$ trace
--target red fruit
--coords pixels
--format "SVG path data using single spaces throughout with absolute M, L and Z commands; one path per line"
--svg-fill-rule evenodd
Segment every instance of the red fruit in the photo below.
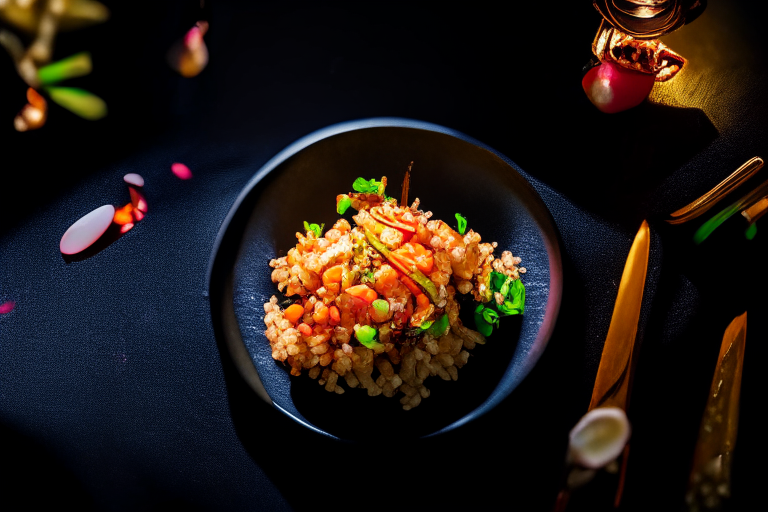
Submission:
M 620 112 L 639 105 L 650 93 L 655 81 L 654 75 L 626 69 L 615 63 L 606 61 L 588 71 L 582 81 L 583 88 L 592 103 L 601 111 L 607 113 L 613 113 Z

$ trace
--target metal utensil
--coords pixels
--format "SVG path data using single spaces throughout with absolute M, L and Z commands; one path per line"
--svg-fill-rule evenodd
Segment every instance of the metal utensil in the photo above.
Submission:
M 739 401 L 746 335 L 747 312 L 733 319 L 724 334 L 696 444 L 686 499 L 689 509 L 694 512 L 717 510 L 722 506 L 722 502 L 730 495 L 731 456 L 735 446 L 738 423 Z
M 669 215 L 673 218 L 666 220 L 669 224 L 681 224 L 696 218 L 706 212 L 724 197 L 744 183 L 755 174 L 763 167 L 764 163 L 763 159 L 757 156 L 750 159 L 730 175 L 717 185 L 697 199 Z
M 612 316 L 587 413 L 571 432 L 569 439 L 568 463 L 570 470 L 562 489 L 558 495 L 554 510 L 559 512 L 565 510 L 572 490 L 594 475 L 594 471 L 620 457 L 621 461 L 621 471 L 614 503 L 618 507 L 622 494 L 628 451 L 629 424 L 625 414 L 628 404 L 636 358 L 636 338 L 647 272 L 647 267 L 650 249 L 650 230 L 647 222 L 643 221 L 630 249 L 623 272 Z
M 750 223 L 754 223 L 757 218 L 763 214 L 764 210 L 760 210 L 758 205 L 768 196 L 768 179 L 754 189 L 718 213 L 698 228 L 694 235 L 694 242 L 699 243 L 703 242 L 716 228 L 722 224 L 737 212 L 741 212 L 747 219 Z M 755 206 L 755 210 L 751 209 Z

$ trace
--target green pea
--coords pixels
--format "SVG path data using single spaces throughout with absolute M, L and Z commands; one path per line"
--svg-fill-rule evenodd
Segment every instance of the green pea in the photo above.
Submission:
M 389 310 L 389 305 L 387 301 L 383 299 L 375 299 L 372 304 L 373 308 L 380 314 L 384 315 L 388 314 Z
M 377 330 L 370 326 L 362 326 L 356 331 L 355 336 L 359 342 L 365 345 L 366 344 L 374 340 L 377 334 Z

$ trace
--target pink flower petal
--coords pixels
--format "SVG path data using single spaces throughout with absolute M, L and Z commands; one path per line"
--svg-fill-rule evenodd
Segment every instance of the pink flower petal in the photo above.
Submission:
M 137 187 L 144 187 L 144 180 L 142 176 L 138 174 L 134 173 L 129 173 L 124 176 L 124 180 L 127 184 L 136 186 Z
M 15 307 L 15 302 L 13 301 L 8 301 L 0 305 L 0 314 L 5 314 L 11 312 Z
M 74 223 L 64 234 L 60 242 L 60 249 L 63 254 L 69 255 L 79 253 L 94 243 L 109 227 L 112 223 L 115 212 L 114 206 L 110 205 L 104 205 L 87 214 Z
M 171 167 L 172 172 L 179 178 L 183 180 L 187 180 L 192 178 L 192 173 L 190 169 L 185 165 L 181 163 L 174 163 Z

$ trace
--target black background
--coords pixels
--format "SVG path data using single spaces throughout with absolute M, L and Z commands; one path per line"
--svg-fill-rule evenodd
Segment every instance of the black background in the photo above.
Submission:
M 663 217 L 706 191 L 751 157 L 768 155 L 765 43 L 761 13 L 755 2 L 712 0 L 699 20 L 662 39 L 690 62 L 675 80 L 655 86 L 648 101 L 628 112 L 606 116 L 589 103 L 579 83 L 600 18 L 587 0 L 558 4 L 509 2 L 416 6 L 403 2 L 206 2 L 109 3 L 109 22 L 58 36 L 54 59 L 87 49 L 93 55 L 94 73 L 68 82 L 104 97 L 111 111 L 105 120 L 89 123 L 51 103 L 48 124 L 37 132 L 15 133 L 11 120 L 24 103 L 24 87 L 6 54 L 0 55 L 0 302 L 15 300 L 16 310 L 0 317 L 0 431 L 3 501 L 104 510 L 477 509 L 550 510 L 557 493 L 569 431 L 586 409 L 626 252 L 641 220 L 650 219 L 654 235 L 651 274 L 642 327 L 642 344 L 629 414 L 634 431 L 622 510 L 682 510 L 691 457 L 723 330 L 735 315 L 749 311 L 738 445 L 734 454 L 732 511 L 761 508 L 766 446 L 760 415 L 765 386 L 760 374 L 765 354 L 765 234 L 746 242 L 737 218 L 697 249 L 689 242 L 692 227 L 664 225 Z M 332 123 L 376 116 L 398 116 L 431 122 L 459 130 L 508 156 L 532 177 L 560 229 L 565 269 L 564 296 L 558 326 L 540 362 L 520 387 L 499 407 L 465 427 L 436 438 L 394 445 L 373 426 L 368 444 L 336 443 L 309 432 L 259 400 L 237 373 L 212 326 L 204 277 L 215 234 L 241 188 L 261 165 L 294 140 Z M 67 263 L 57 251 L 61 235 L 77 218 L 103 204 L 124 205 L 129 199 L 121 177 L 129 171 L 144 175 L 150 214 L 130 232 L 93 258 Z M 181 78 L 166 65 L 165 51 L 201 16 L 209 20 L 210 65 L 197 78 Z M 599 481 L 574 502 L 574 509 L 601 510 L 611 491 Z M 175 160 L 189 164 L 195 178 L 182 183 L 168 171 Z

